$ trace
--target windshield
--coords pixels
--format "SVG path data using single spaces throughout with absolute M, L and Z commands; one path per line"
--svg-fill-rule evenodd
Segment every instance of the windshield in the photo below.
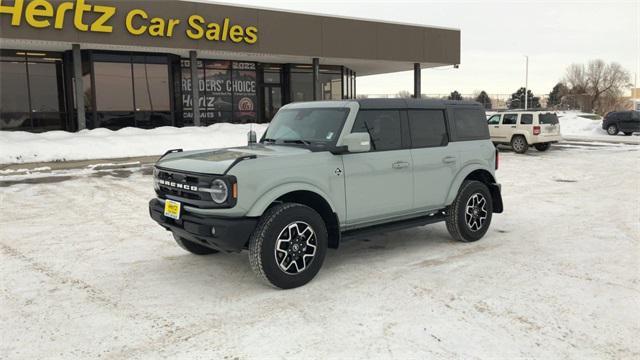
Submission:
M 539 123 L 542 125 L 555 125 L 559 123 L 557 115 L 554 113 L 548 113 L 544 114 L 539 114 Z
M 287 109 L 278 111 L 271 123 L 262 141 L 266 143 L 271 142 L 280 144 L 297 143 L 308 145 L 310 144 L 331 145 L 335 145 L 350 110 L 349 108 L 302 108 L 298 109 Z

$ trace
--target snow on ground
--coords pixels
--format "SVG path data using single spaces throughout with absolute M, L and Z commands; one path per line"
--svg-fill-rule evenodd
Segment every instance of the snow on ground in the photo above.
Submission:
M 96 159 L 121 158 L 154 155 L 161 155 L 168 149 L 181 148 L 187 150 L 236 146 L 246 144 L 248 131 L 252 128 L 261 136 L 266 129 L 266 124 L 241 125 L 221 123 L 205 127 L 187 127 L 183 128 L 163 127 L 150 130 L 135 128 L 126 128 L 116 131 L 105 129 L 84 130 L 77 133 L 55 131 L 37 134 L 24 132 L 0 132 L 0 164 L 62 161 Z
M 498 176 L 503 188 L 506 212 L 496 216 L 487 236 L 479 242 L 468 244 L 452 242 L 443 224 L 373 236 L 366 241 L 347 242 L 338 250 L 331 250 L 318 277 L 303 288 L 278 292 L 260 282 L 249 269 L 246 253 L 196 257 L 179 249 L 168 234 L 148 218 L 147 202 L 153 195 L 150 169 L 68 172 L 37 178 L 0 177 L 0 202 L 0 358 L 22 359 L 45 358 L 199 358 L 204 359 L 295 358 L 386 358 L 409 359 L 440 358 L 640 358 L 640 258 L 640 146 L 610 145 L 602 146 L 557 145 L 545 153 L 533 151 L 523 156 L 504 151 Z

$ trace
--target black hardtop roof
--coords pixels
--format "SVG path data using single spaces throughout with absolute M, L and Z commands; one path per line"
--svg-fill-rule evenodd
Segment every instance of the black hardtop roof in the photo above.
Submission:
M 479 107 L 483 108 L 480 103 L 472 101 L 444 100 L 438 99 L 427 99 L 381 98 L 369 98 L 365 99 L 358 99 L 356 100 L 359 104 L 361 110 L 372 109 L 441 109 L 454 106 Z

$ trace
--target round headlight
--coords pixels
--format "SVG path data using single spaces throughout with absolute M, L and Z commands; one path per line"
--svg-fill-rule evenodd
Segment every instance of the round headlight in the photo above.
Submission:
M 221 204 L 227 200 L 229 192 L 228 187 L 225 181 L 218 179 L 213 181 L 211 187 L 211 196 L 214 202 Z

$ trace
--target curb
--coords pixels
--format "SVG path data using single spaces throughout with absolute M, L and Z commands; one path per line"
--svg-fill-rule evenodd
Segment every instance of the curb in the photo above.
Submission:
M 82 160 L 76 161 L 54 162 L 29 163 L 11 164 L 0 164 L 0 176 L 22 175 L 30 173 L 44 173 L 59 170 L 73 170 L 80 169 L 103 170 L 110 170 L 119 169 L 140 167 L 144 165 L 153 164 L 160 158 L 160 154 L 156 156 L 130 157 L 126 158 L 104 159 Z

